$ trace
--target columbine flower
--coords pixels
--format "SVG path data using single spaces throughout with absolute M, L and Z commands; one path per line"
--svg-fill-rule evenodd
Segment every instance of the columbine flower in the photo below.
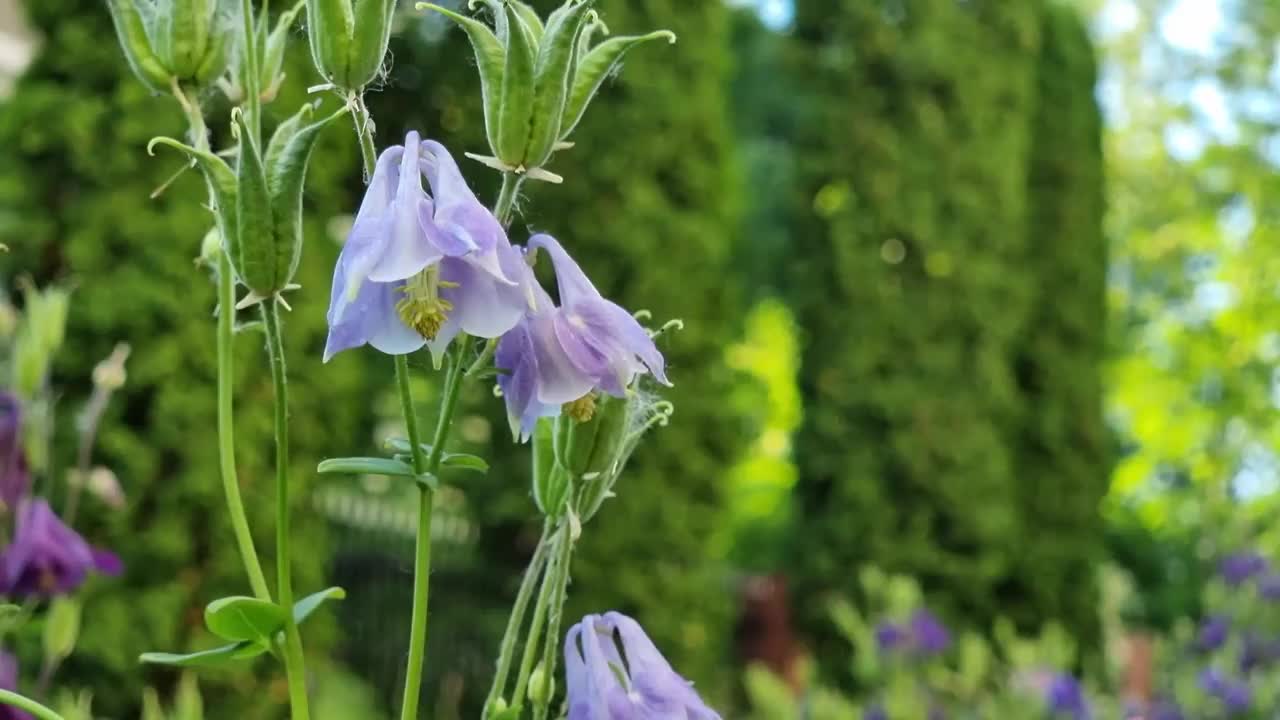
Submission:
M 576 263 L 555 239 L 546 234 L 534 236 L 529 243 L 531 250 L 543 249 L 551 256 L 561 300 L 557 307 L 544 290 L 532 283 L 534 308 L 516 327 L 502 337 L 496 352 L 496 366 L 504 371 L 498 381 L 505 398 L 513 434 L 527 439 L 538 417 L 554 416 L 562 409 L 576 420 L 588 421 L 594 413 L 594 392 L 604 392 L 617 397 L 625 397 L 627 387 L 639 373 L 648 371 L 661 383 L 669 385 L 664 371 L 664 359 L 647 331 L 625 310 L 602 296 Z
M 35 596 L 44 597 L 68 593 L 82 584 L 90 571 L 117 575 L 122 569 L 119 559 L 112 553 L 91 547 L 82 537 L 62 522 L 43 498 L 28 498 L 19 503 L 13 540 L 0 556 L 0 593 L 21 597 Z
M 1239 586 L 1267 570 L 1268 564 L 1265 558 L 1255 552 L 1243 552 L 1224 557 L 1219 563 L 1219 573 L 1224 582 L 1230 586 Z
M 912 615 L 909 625 L 913 646 L 917 651 L 923 654 L 937 654 L 943 652 L 949 647 L 950 641 L 949 631 L 929 610 L 921 608 Z
M 22 409 L 20 400 L 10 392 L 0 392 L 0 503 L 2 508 L 12 508 L 29 492 L 30 480 L 22 444 Z
M 619 613 L 611 612 L 603 616 L 589 615 L 568 631 L 565 644 L 568 713 L 567 720 L 640 720 L 644 718 L 680 718 L 684 720 L 720 720 L 720 716 L 704 704 L 691 685 L 674 671 L 636 621 Z
M 482 338 L 496 338 L 511 329 L 527 309 L 526 291 L 518 285 L 525 274 L 520 253 L 511 246 L 500 223 L 478 202 L 448 151 L 436 141 L 420 141 L 417 132 L 408 133 L 404 146 L 394 146 L 383 151 L 335 270 L 328 319 L 330 330 L 325 352 L 326 361 L 340 351 L 368 344 L 387 354 L 406 354 L 427 344 L 438 357 L 460 331 Z M 421 184 L 424 174 L 432 191 L 429 196 Z
M 1045 695 L 1045 700 L 1050 712 L 1056 714 L 1070 717 L 1074 720 L 1086 720 L 1089 716 L 1089 708 L 1082 689 L 1074 677 L 1066 674 L 1057 674 L 1051 681 Z
M 6 652 L 0 651 L 0 689 L 17 692 L 19 664 L 16 657 Z M 0 703 L 0 720 L 34 720 L 32 715 L 22 710 Z

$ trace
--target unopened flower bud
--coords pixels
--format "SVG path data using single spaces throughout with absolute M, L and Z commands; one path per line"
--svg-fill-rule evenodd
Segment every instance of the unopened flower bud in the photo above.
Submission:
M 389 42 L 392 18 L 396 7 L 395 0 L 360 0 L 353 5 L 352 0 L 307 0 L 308 20 L 308 31 L 314 66 L 322 77 L 337 88 L 351 92 L 359 92 L 377 77 L 381 70 Z
M 108 391 L 115 391 L 124 386 L 127 375 L 125 368 L 125 363 L 130 353 L 131 349 L 127 343 L 120 343 L 113 349 L 112 353 L 94 368 L 92 376 L 95 385 Z
M 544 663 L 539 662 L 531 674 L 527 691 L 527 696 L 530 701 L 536 704 L 543 704 L 549 702 L 554 695 L 555 689 L 554 677 L 547 673 Z

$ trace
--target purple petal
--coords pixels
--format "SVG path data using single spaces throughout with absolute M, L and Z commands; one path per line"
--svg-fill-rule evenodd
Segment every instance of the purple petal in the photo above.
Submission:
M 356 299 L 345 307 L 340 320 L 336 321 L 331 317 L 324 358 L 326 362 L 335 354 L 344 350 L 369 344 L 382 352 L 393 355 L 410 353 L 422 347 L 424 339 L 404 324 L 396 310 L 399 292 L 398 285 L 369 282 L 360 287 Z M 335 295 L 338 291 L 339 274 L 335 274 Z
M 93 566 L 98 572 L 106 575 L 115 576 L 123 573 L 123 563 L 117 555 L 109 551 L 98 548 L 91 548 L 91 552 L 93 560 Z
M 399 170 L 395 177 L 396 189 L 394 198 L 386 211 L 387 217 L 385 231 L 388 235 L 383 253 L 368 275 L 369 279 L 379 282 L 393 282 L 413 276 L 442 256 L 441 250 L 429 243 L 419 218 L 421 204 L 427 199 L 421 183 L 419 141 L 418 133 L 410 131 L 407 136 Z
M 537 400 L 538 359 L 527 321 L 519 324 L 501 338 L 495 353 L 495 366 L 505 372 L 498 376 L 498 384 L 502 391 L 507 410 L 509 424 L 514 438 L 521 442 L 528 440 L 539 417 L 554 416 L 558 411 L 558 407 L 545 405 Z
M 556 337 L 555 326 L 555 314 L 542 312 L 531 317 L 530 326 L 535 352 L 538 358 L 538 400 L 545 404 L 557 406 L 581 398 L 592 390 L 595 384 L 593 378 L 581 372 L 568 357 Z
M 452 304 L 450 317 L 456 319 L 462 330 L 473 336 L 484 338 L 495 338 L 510 330 L 526 314 L 527 302 L 519 287 L 498 282 L 493 276 L 464 259 L 450 258 L 441 262 L 441 279 L 457 287 L 442 287 L 440 296 Z
M 481 252 L 492 250 L 505 240 L 506 236 L 502 226 L 476 197 L 467 184 L 455 161 L 445 147 L 436 141 L 428 140 L 422 143 L 423 172 L 427 177 L 435 203 L 434 224 L 444 232 L 456 235 L 459 242 L 473 244 Z
M 554 267 L 562 306 L 568 306 L 583 301 L 601 299 L 600 294 L 580 267 L 554 237 L 547 234 L 537 234 L 530 239 L 529 247 L 545 249 L 550 256 Z
M 567 354 L 578 369 L 594 378 L 602 390 L 619 397 L 625 395 L 625 389 L 637 373 L 648 367 L 659 381 L 668 384 L 664 371 L 664 361 L 649 335 L 635 319 L 619 306 L 601 297 L 580 302 L 562 308 L 556 319 L 556 334 Z

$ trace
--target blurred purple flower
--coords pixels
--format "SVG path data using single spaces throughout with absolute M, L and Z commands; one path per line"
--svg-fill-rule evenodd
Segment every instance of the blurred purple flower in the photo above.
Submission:
M 888 720 L 888 716 L 884 708 L 878 705 L 871 705 L 864 710 L 862 714 L 862 720 Z
M 684 720 L 720 720 L 720 716 L 704 704 L 691 685 L 674 671 L 636 621 L 619 613 L 611 612 L 603 616 L 589 615 L 569 630 L 565 643 L 568 720 L 639 720 L 647 718 L 680 718 Z
M 1258 590 L 1259 594 L 1263 599 L 1274 602 L 1280 601 L 1280 573 L 1269 573 L 1258 579 Z
M 1214 615 L 1203 620 L 1197 633 L 1196 648 L 1203 652 L 1210 652 L 1218 649 L 1225 643 L 1230 631 L 1230 619 L 1220 615 Z
M 552 236 L 535 235 L 529 242 L 530 250 L 546 250 L 555 269 L 560 299 L 559 307 L 533 280 L 533 309 L 516 327 L 502 337 L 496 350 L 495 366 L 504 371 L 497 380 L 505 398 L 512 434 L 523 440 L 530 435 L 537 418 L 557 415 L 562 409 L 581 421 L 589 420 L 594 410 L 592 394 L 598 391 L 625 398 L 626 388 L 638 374 L 647 371 L 663 384 L 670 384 L 666 377 L 664 359 L 647 331 L 625 310 L 602 296 L 578 265 Z
M 1247 674 L 1254 670 L 1269 666 L 1280 659 L 1280 641 L 1260 636 L 1251 632 L 1244 637 L 1239 664 L 1241 673 Z
M 950 646 L 950 635 L 947 629 L 936 616 L 926 609 L 922 608 L 913 613 L 909 625 L 913 646 L 919 653 L 927 655 L 943 653 Z
M 19 502 L 13 539 L 0 555 L 0 593 L 18 597 L 47 597 L 69 593 L 81 585 L 91 571 L 114 575 L 122 571 L 120 560 L 112 553 L 91 547 L 82 537 L 62 522 L 43 498 L 29 498 Z
M 909 633 L 897 624 L 887 621 L 882 621 L 875 627 L 875 636 L 877 645 L 881 653 L 887 653 L 902 648 L 910 639 Z
M 0 651 L 0 689 L 17 692 L 18 688 L 18 677 L 19 665 L 16 657 L 6 652 Z M 0 720 L 34 720 L 33 716 L 22 710 L 8 705 L 0 704 Z
M 1219 575 L 1226 584 L 1233 587 L 1241 585 L 1256 576 L 1265 572 L 1268 567 L 1267 561 L 1260 554 L 1251 551 L 1229 555 L 1223 558 L 1218 565 Z
M 1217 698 L 1228 712 L 1233 714 L 1247 711 L 1252 703 L 1252 690 L 1246 682 L 1229 678 L 1223 673 L 1215 668 L 1207 668 L 1199 674 L 1198 683 L 1201 689 L 1209 695 Z
M 0 391 L 0 501 L 4 508 L 14 509 L 20 499 L 28 493 L 30 484 L 25 455 L 22 444 L 22 418 L 23 412 L 21 402 L 17 396 L 7 391 Z
M 1185 717 L 1177 704 L 1171 700 L 1163 699 L 1157 699 L 1152 705 L 1150 709 L 1150 717 L 1146 720 L 1185 720 Z
M 1046 692 L 1045 701 L 1051 713 L 1069 717 L 1073 720 L 1085 720 L 1090 716 L 1089 709 L 1083 690 L 1075 678 L 1067 674 L 1056 674 L 1052 680 Z
M 338 352 L 368 344 L 386 354 L 407 354 L 427 345 L 437 357 L 460 331 L 482 338 L 495 338 L 510 330 L 527 310 L 526 291 L 519 286 L 521 254 L 512 247 L 500 223 L 474 196 L 449 152 L 436 141 L 420 141 L 417 132 L 409 132 L 404 145 L 389 147 L 379 158 L 364 199 L 335 268 L 328 319 L 330 329 L 325 351 L 325 361 Z M 433 194 L 427 195 L 421 184 L 425 174 Z

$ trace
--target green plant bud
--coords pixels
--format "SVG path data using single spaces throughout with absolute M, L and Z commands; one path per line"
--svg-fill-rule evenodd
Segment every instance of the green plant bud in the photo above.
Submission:
M 568 99 L 564 110 L 559 139 L 564 140 L 579 123 L 588 105 L 605 81 L 619 65 L 627 52 L 638 45 L 654 40 L 666 38 L 670 44 L 676 42 L 676 36 L 668 30 L 660 30 L 646 35 L 612 38 L 605 41 L 594 48 L 586 50 L 586 43 L 582 43 L 584 52 L 577 65 Z
M 381 70 L 388 46 L 396 3 L 392 0 L 358 0 L 353 8 L 351 0 L 307 0 L 308 16 L 308 31 L 314 64 L 323 78 L 339 88 L 357 93 L 375 79 Z
M 282 70 L 284 57 L 294 22 L 306 5 L 306 0 L 300 0 L 293 7 L 280 14 L 274 27 L 266 39 L 261 59 L 259 87 L 262 94 L 261 101 L 266 102 L 273 100 L 284 78 Z
M 548 703 L 554 695 L 555 689 L 554 677 L 547 673 L 544 662 L 539 662 L 531 674 L 527 691 L 527 698 L 536 705 Z
M 347 83 L 343 87 L 350 90 L 359 90 L 377 78 L 382 69 L 387 51 L 396 4 L 395 0 L 360 0 L 356 3 L 354 33 L 348 60 Z
M 170 76 L 154 52 L 147 31 L 149 16 L 142 13 L 154 11 L 149 2 L 140 7 L 132 0 L 108 0 L 107 4 L 112 17 L 120 46 L 132 71 L 144 85 L 156 92 L 169 92 Z
M 535 68 L 535 97 L 532 115 L 529 143 L 523 165 L 528 168 L 537 168 L 546 162 L 560 136 L 560 129 L 575 65 L 577 41 L 591 4 L 590 0 L 569 0 L 554 12 L 548 18 L 540 46 Z
M 193 79 L 206 57 L 214 27 L 214 17 L 217 10 L 217 0 L 161 0 L 156 7 L 151 35 L 156 54 L 172 76 L 182 79 Z
M 512 167 L 519 167 L 523 162 L 530 134 L 530 116 L 533 109 L 534 95 L 534 70 L 536 46 L 530 30 L 510 4 L 503 9 L 507 27 L 506 61 L 498 121 L 497 146 L 492 148 L 495 156 Z
M 536 505 L 544 515 L 554 518 L 559 516 L 572 489 L 572 479 L 570 473 L 556 461 L 556 423 L 549 419 L 544 418 L 539 420 L 535 428 L 532 444 L 533 495 Z
M 451 20 L 466 32 L 473 49 L 480 75 L 485 125 L 490 148 L 498 148 L 498 130 L 501 99 L 503 91 L 505 70 L 505 48 L 493 31 L 482 22 L 431 3 L 418 3 L 416 8 L 433 10 Z

